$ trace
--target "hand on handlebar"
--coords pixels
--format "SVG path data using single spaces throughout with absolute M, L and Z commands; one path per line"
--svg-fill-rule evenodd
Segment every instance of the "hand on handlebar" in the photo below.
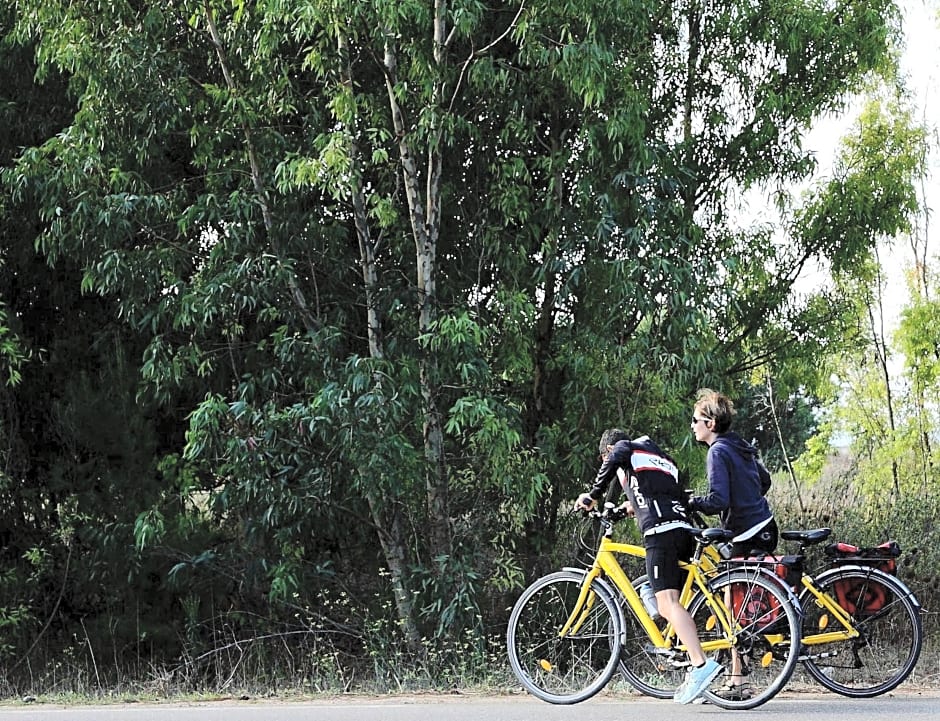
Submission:
M 573 510 L 589 511 L 594 509 L 597 502 L 587 493 L 583 493 L 575 501 Z
M 695 507 L 694 500 L 696 497 L 694 489 L 684 489 L 685 500 L 684 504 L 689 517 L 695 527 L 700 528 L 708 528 L 709 524 L 705 520 L 701 512 Z
M 605 517 L 612 521 L 618 521 L 627 518 L 635 518 L 635 512 L 631 504 L 627 501 L 618 506 L 614 507 L 613 504 L 606 504 Z

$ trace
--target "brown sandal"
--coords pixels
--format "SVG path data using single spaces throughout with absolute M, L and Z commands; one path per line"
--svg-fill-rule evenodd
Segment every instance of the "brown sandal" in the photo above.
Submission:
M 748 682 L 744 682 L 737 684 L 728 681 L 720 687 L 712 692 L 724 699 L 731 701 L 742 701 L 747 700 L 753 697 L 754 693 L 753 689 Z

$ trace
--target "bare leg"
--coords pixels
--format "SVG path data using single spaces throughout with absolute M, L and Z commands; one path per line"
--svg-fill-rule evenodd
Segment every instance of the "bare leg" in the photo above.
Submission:
M 728 680 L 728 683 L 732 685 L 739 685 L 743 683 L 742 666 L 741 659 L 736 648 L 731 647 L 731 667 Z M 725 590 L 725 605 L 727 609 L 732 609 L 731 588 L 728 586 Z
M 691 662 L 695 666 L 701 666 L 706 661 L 693 619 L 679 601 L 679 590 L 668 589 L 655 592 L 659 613 L 672 624 L 680 640 L 685 646 Z

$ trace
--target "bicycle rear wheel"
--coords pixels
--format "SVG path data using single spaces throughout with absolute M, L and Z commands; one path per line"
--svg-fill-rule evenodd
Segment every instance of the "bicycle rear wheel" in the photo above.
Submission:
M 533 695 L 549 703 L 572 704 L 588 699 L 605 687 L 616 670 L 620 655 L 622 629 L 620 610 L 612 596 L 599 583 L 592 584 L 585 607 L 579 612 L 577 622 L 562 635 L 562 631 L 576 609 L 584 578 L 583 574 L 567 571 L 559 571 L 538 579 L 524 591 L 512 609 L 507 630 L 507 647 L 511 668 L 525 689 Z
M 621 675 L 634 687 L 642 693 L 655 698 L 670 699 L 674 696 L 675 691 L 683 681 L 690 665 L 687 653 L 673 646 L 667 649 L 656 648 L 650 641 L 648 634 L 625 599 L 620 597 L 624 621 L 623 645 L 621 649 L 619 668 Z M 633 586 L 638 589 L 641 584 L 647 580 L 647 576 L 643 575 L 633 580 Z M 654 621 L 662 631 L 667 624 L 666 619 L 660 618 Z M 678 642 L 673 634 L 673 642 Z
M 708 583 L 718 603 L 728 606 L 727 611 L 733 622 L 735 643 L 733 647 L 710 652 L 708 648 L 709 643 L 726 641 L 727 637 L 705 595 L 701 591 L 692 599 L 689 609 L 707 654 L 725 667 L 725 672 L 704 695 L 706 701 L 727 709 L 750 709 L 766 703 L 787 684 L 799 660 L 801 617 L 798 600 L 777 578 L 765 572 L 742 569 L 722 573 Z M 735 690 L 718 688 L 732 673 L 734 654 L 738 657 L 745 682 L 744 686 Z
M 923 634 L 920 607 L 910 590 L 895 577 L 869 568 L 855 566 L 830 569 L 814 579 L 814 584 L 850 613 L 854 627 L 861 634 L 858 638 L 804 647 L 804 667 L 820 684 L 841 695 L 860 698 L 877 696 L 895 688 L 909 676 L 916 664 L 922 648 Z M 802 596 L 806 614 L 803 627 L 804 636 L 808 638 L 825 630 L 837 631 L 825 609 L 819 606 L 807 590 Z

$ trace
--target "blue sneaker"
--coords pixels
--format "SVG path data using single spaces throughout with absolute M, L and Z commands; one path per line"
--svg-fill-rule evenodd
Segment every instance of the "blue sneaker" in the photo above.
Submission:
M 685 680 L 674 693 L 674 702 L 681 704 L 689 704 L 702 695 L 715 678 L 723 671 L 723 667 L 712 659 L 708 659 L 702 667 L 690 669 Z

